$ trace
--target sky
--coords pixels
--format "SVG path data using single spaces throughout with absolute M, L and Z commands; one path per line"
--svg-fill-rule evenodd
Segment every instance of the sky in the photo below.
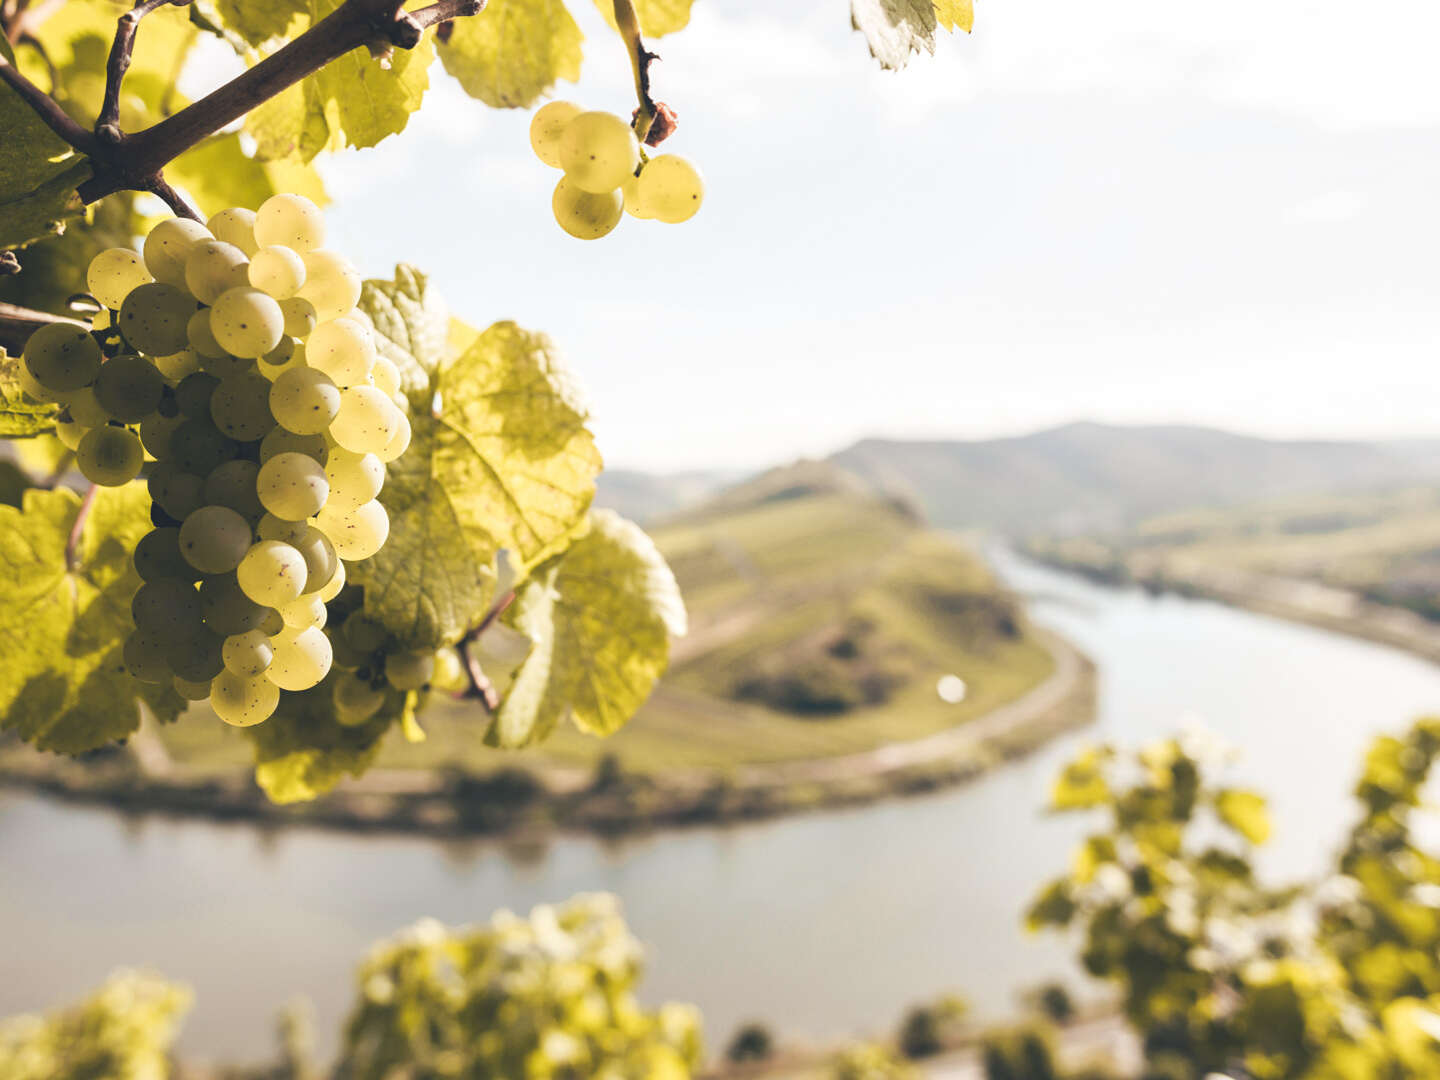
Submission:
M 1201 6 L 1170 0 L 979 0 L 974 35 L 955 34 L 900 73 L 879 71 L 850 25 L 845 0 L 696 0 L 690 27 L 656 43 L 655 95 L 677 109 L 681 127 L 666 148 L 696 160 L 707 178 L 706 202 L 696 219 L 677 227 L 627 219 L 608 237 L 588 244 L 563 235 L 549 213 L 555 173 L 531 155 L 527 111 L 496 111 L 466 97 L 437 63 L 426 103 L 402 136 L 327 163 L 335 230 L 368 277 L 407 261 L 428 272 L 457 315 L 477 325 L 506 317 L 550 334 L 587 393 L 607 465 L 654 470 L 759 467 L 830 452 L 864 436 L 982 439 L 1084 418 L 1121 423 L 1199 423 L 1279 437 L 1440 435 L 1435 359 L 1440 351 L 1440 74 L 1440 6 L 1414 0 L 1216 0 Z M 624 49 L 586 1 L 571 3 L 587 37 L 583 78 L 554 95 L 619 113 L 634 107 Z

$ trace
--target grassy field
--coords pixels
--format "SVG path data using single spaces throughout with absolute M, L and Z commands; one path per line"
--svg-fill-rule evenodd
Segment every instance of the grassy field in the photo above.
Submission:
M 523 763 L 587 767 L 614 753 L 628 771 L 649 772 L 677 769 L 727 770 L 746 763 L 812 758 L 865 750 L 888 741 L 922 737 L 984 713 L 1040 684 L 1053 668 L 1051 657 L 1031 634 L 1015 601 L 999 590 L 978 558 L 946 537 L 929 531 L 902 509 L 856 492 L 823 490 L 811 495 L 770 499 L 695 516 L 652 531 L 681 581 L 691 615 L 691 635 L 675 644 L 671 671 L 639 715 L 619 734 L 604 741 L 563 729 L 540 749 L 514 754 L 487 749 L 480 742 L 486 718 L 474 704 L 435 700 L 422 718 L 430 738 L 410 745 L 393 733 L 382 752 L 379 766 L 404 769 L 452 765 L 475 771 Z M 249 759 L 245 738 L 217 724 L 183 723 L 161 735 L 172 757 L 201 770 L 230 768 Z M 945 704 L 935 692 L 938 678 L 957 674 L 969 688 L 962 704 Z

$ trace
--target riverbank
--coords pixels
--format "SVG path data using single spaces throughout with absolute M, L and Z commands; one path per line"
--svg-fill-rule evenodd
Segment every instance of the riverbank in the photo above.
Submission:
M 165 762 L 143 732 L 126 747 L 78 761 L 14 748 L 0 755 L 0 786 L 31 790 L 71 802 L 103 804 L 125 814 L 187 816 L 275 825 L 303 824 L 361 832 L 425 833 L 442 836 L 541 835 L 558 830 L 620 835 L 664 827 L 732 823 L 927 792 L 976 777 L 1094 719 L 1095 666 L 1064 639 L 1049 633 L 1041 635 L 1055 662 L 1051 676 L 1027 694 L 978 718 L 925 738 L 889 744 L 861 753 L 818 759 L 743 766 L 724 771 L 686 770 L 648 774 L 626 772 L 611 759 L 588 771 L 568 768 L 506 768 L 480 775 L 460 770 L 373 770 L 314 803 L 285 806 L 270 804 L 247 773 L 193 776 Z

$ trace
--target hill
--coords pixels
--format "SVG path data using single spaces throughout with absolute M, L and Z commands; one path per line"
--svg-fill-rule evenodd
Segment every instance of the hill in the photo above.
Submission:
M 606 469 L 598 479 L 595 505 L 612 509 L 629 519 L 643 524 L 696 504 L 728 485 L 741 479 L 743 473 L 736 471 L 702 470 L 665 474 L 654 474 L 630 470 Z
M 1122 427 L 1092 423 L 1076 423 L 1019 437 L 973 441 L 863 440 L 829 459 L 878 489 L 914 499 L 937 525 L 948 527 L 984 526 L 1015 532 L 1076 532 L 1122 528 L 1148 516 L 1179 510 L 1302 495 L 1346 493 L 1440 481 L 1440 443 L 1418 440 L 1392 444 L 1330 441 L 1276 441 L 1199 427 L 1173 426 Z

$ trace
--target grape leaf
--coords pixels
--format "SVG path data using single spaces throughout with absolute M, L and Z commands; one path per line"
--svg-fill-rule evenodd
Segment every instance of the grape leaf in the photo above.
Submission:
M 1227 789 L 1217 793 L 1215 797 L 1215 811 L 1225 824 L 1253 844 L 1260 845 L 1267 841 L 1271 832 L 1271 824 L 1264 797 L 1253 792 L 1236 789 Z
M 973 24 L 972 0 L 851 0 L 852 26 L 864 34 L 872 54 L 883 68 L 899 70 L 907 64 L 912 54 L 923 51 L 933 55 L 937 28 L 942 25 L 948 30 L 958 27 L 968 32 Z
M 58 138 L 8 84 L 0 83 L 0 173 L 0 250 L 18 247 L 61 230 L 67 220 L 77 217 L 84 209 L 75 188 L 92 174 L 88 161 Z M 7 41 L 0 49 L 4 62 L 14 63 L 14 54 Z
M 457 358 L 448 360 L 449 315 L 418 273 L 401 267 L 394 284 L 370 282 L 362 302 L 375 321 L 381 351 L 400 366 L 411 403 L 412 447 L 391 465 L 380 500 L 391 517 L 390 539 L 378 555 L 354 568 L 354 582 L 366 586 L 365 608 L 409 647 L 433 647 L 455 641 L 485 613 L 492 595 L 492 569 L 498 549 L 507 548 L 530 566 L 562 550 L 585 520 L 601 463 L 586 425 L 587 416 L 546 338 L 504 322 L 492 325 Z
M 227 207 L 256 207 L 271 195 L 281 192 L 303 194 L 322 206 L 328 201 L 320 177 L 312 166 L 291 160 L 259 160 L 245 155 L 239 132 L 229 132 L 205 140 L 166 166 L 167 179 L 188 194 L 201 211 L 207 216 Z
M 456 21 L 450 40 L 438 48 L 444 68 L 458 79 L 468 94 L 494 107 L 523 107 L 531 104 L 561 79 L 574 82 L 580 77 L 582 33 L 561 0 L 492 0 L 480 16 Z
M 25 645 L 6 649 L 0 665 L 0 726 L 43 749 L 76 754 L 128 736 L 138 725 L 137 697 L 146 701 L 161 721 L 175 720 L 185 704 L 170 688 L 139 684 L 124 672 L 121 649 L 132 628 L 129 603 L 139 584 L 129 557 L 134 545 L 149 528 L 148 497 L 142 484 L 99 491 L 78 545 L 74 570 L 66 567 L 66 543 L 82 500 L 70 490 L 30 490 L 24 494 L 23 510 L 0 505 L 0 641 Z
M 7 356 L 4 349 L 0 349 L 0 438 L 16 438 L 32 436 L 52 429 L 57 408 L 54 404 L 36 404 L 26 398 L 20 388 L 18 377 L 20 362 L 18 358 Z
M 591 513 L 591 530 L 526 585 L 513 608 L 512 625 L 536 642 L 487 733 L 487 741 L 506 747 L 522 746 L 547 736 L 567 716 L 581 730 L 601 737 L 617 731 L 641 707 L 668 664 L 669 638 L 686 633 L 686 612 L 673 574 L 651 540 L 635 525 L 606 509 Z
M 290 36 L 292 22 L 299 20 L 308 21 L 311 6 L 308 0 L 217 0 L 211 12 L 213 20 L 224 30 L 237 35 L 251 46 L 261 46 L 278 38 Z
M 633 0 L 642 35 L 649 37 L 658 37 L 684 29 L 688 25 L 693 0 Z M 595 0 L 595 4 L 612 28 L 616 27 L 613 0 Z
M 358 777 L 368 769 L 378 752 L 382 737 L 404 709 L 405 697 L 395 692 L 387 693 L 385 704 L 376 715 L 360 726 L 343 726 L 337 722 L 329 679 L 314 689 L 298 693 L 284 692 L 277 712 L 263 723 L 244 729 L 255 747 L 255 780 L 272 802 L 283 804 L 311 800 L 331 790 L 346 774 Z

